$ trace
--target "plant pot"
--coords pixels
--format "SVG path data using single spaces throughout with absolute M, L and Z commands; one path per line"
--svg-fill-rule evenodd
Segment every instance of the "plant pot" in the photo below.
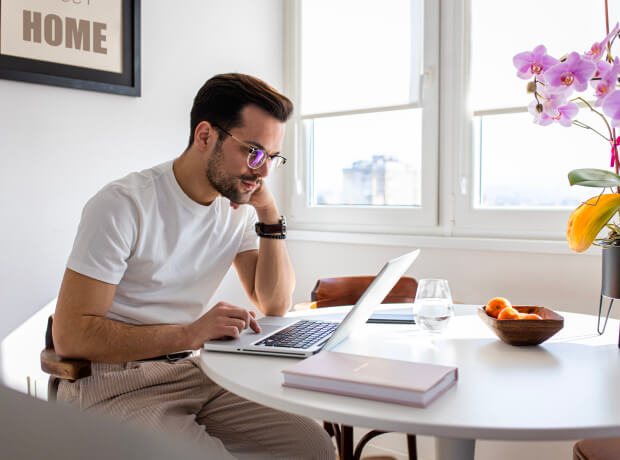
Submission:
M 599 316 L 597 326 L 599 334 L 604 331 L 614 300 L 620 298 L 620 246 L 602 247 L 602 280 L 601 295 L 599 307 Z M 610 301 L 602 331 L 601 332 L 600 326 L 602 311 L 603 297 L 608 297 Z M 620 348 L 620 330 L 619 335 L 618 347 Z
M 616 299 L 620 299 L 620 246 L 611 246 L 602 248 L 602 285 L 601 294 L 609 298 Z

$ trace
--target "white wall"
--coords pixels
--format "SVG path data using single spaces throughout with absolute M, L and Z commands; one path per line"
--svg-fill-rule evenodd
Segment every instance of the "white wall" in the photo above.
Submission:
M 205 80 L 217 73 L 234 71 L 250 73 L 262 78 L 278 88 L 282 88 L 282 0 L 185 0 L 181 2 L 169 0 L 142 0 L 142 97 L 136 98 L 4 80 L 0 80 L 0 209 L 2 213 L 0 232 L 0 283 L 1 301 L 0 339 L 49 301 L 56 296 L 82 208 L 86 200 L 105 183 L 135 170 L 145 168 L 173 158 L 185 149 L 189 132 L 189 113 L 195 93 Z
M 566 254 L 515 252 L 507 250 L 444 249 L 420 245 L 422 253 L 406 274 L 418 278 L 448 278 L 454 299 L 462 303 L 483 303 L 495 296 L 507 297 L 516 305 L 540 305 L 567 311 L 587 313 L 597 313 L 599 302 L 601 271 L 601 259 L 595 249 L 592 254 L 574 254 L 566 250 Z M 375 274 L 386 260 L 410 250 L 414 246 L 387 246 L 301 241 L 289 241 L 289 248 L 296 269 L 297 281 L 295 301 L 309 300 L 310 293 L 317 279 L 330 276 Z

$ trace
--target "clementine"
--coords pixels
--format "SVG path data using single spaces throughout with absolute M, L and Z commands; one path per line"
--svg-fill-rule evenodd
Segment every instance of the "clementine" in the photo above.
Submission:
M 539 315 L 535 313 L 519 313 L 519 318 L 517 319 L 527 319 L 542 320 L 542 317 Z
M 508 299 L 501 297 L 495 297 L 489 301 L 485 307 L 485 310 L 488 315 L 497 318 L 499 314 L 504 308 L 508 307 L 512 307 L 511 303 Z
M 505 308 L 500 311 L 497 318 L 498 320 L 515 319 L 519 319 L 520 315 L 520 314 L 516 309 L 511 306 Z

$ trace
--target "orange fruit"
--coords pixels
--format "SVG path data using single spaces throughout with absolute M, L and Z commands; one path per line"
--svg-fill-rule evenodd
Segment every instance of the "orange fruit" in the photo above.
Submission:
M 499 314 L 504 308 L 508 307 L 512 307 L 511 303 L 508 299 L 501 297 L 496 297 L 490 300 L 489 300 L 485 308 L 486 313 L 490 316 L 497 318 Z
M 515 309 L 511 306 L 503 309 L 502 309 L 498 315 L 497 319 L 499 320 L 512 319 L 519 319 L 520 317 L 520 313 Z
M 519 313 L 519 318 L 517 319 L 527 319 L 542 320 L 542 317 L 539 315 L 535 313 Z

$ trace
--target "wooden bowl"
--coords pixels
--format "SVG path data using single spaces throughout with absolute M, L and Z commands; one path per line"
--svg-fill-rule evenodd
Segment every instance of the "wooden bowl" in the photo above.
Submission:
M 512 306 L 518 311 L 524 313 L 535 313 L 542 317 L 542 320 L 532 319 L 509 319 L 499 320 L 488 315 L 482 306 L 478 310 L 478 315 L 489 328 L 494 331 L 500 340 L 511 345 L 523 346 L 540 344 L 552 336 L 562 328 L 564 324 L 564 317 L 545 307 L 537 306 Z

